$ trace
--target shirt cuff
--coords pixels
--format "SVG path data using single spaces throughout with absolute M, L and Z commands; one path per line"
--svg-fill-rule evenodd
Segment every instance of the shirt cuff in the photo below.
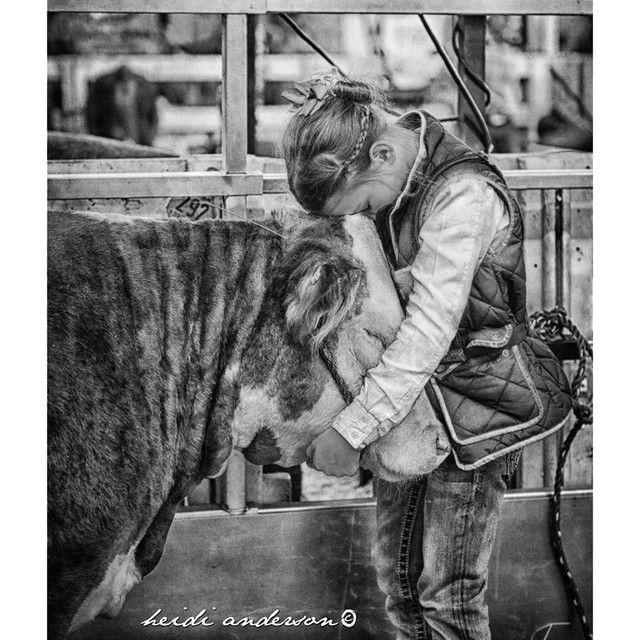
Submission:
M 360 402 L 354 400 L 351 404 L 346 407 L 335 419 L 332 426 L 354 449 L 361 450 L 365 448 L 365 442 L 371 434 L 376 432 L 378 427 L 379 421 L 370 413 L 366 410 Z

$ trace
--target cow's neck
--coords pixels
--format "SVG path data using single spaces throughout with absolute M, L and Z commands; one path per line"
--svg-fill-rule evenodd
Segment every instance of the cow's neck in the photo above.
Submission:
M 274 271 L 282 253 L 282 240 L 278 236 L 256 226 L 230 222 L 209 225 L 206 252 L 199 284 L 197 311 L 191 318 L 191 341 L 198 344 L 197 374 L 192 379 L 199 392 L 186 397 L 192 408 L 194 421 L 204 426 L 200 447 L 197 476 L 216 475 L 230 453 L 233 442 L 232 419 L 239 400 L 239 369 L 244 356 L 256 340 L 266 319 L 272 316 L 273 301 L 268 294 L 270 276 Z

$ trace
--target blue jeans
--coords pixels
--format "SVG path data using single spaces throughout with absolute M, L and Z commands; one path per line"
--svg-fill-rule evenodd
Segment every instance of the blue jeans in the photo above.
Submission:
M 484 601 L 489 561 L 496 533 L 500 505 L 506 489 L 505 483 L 517 464 L 520 455 L 518 451 L 497 459 L 473 471 L 463 471 L 457 468 L 451 456 L 435 471 L 411 483 L 399 484 L 377 480 L 377 522 L 373 556 L 380 588 L 386 596 L 386 610 L 397 631 L 396 640 L 489 640 L 490 636 L 487 606 Z

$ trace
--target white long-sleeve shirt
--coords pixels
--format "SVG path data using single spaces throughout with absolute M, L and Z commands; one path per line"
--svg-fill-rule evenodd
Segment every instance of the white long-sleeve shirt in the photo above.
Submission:
M 469 296 L 474 275 L 497 233 L 509 225 L 509 215 L 501 198 L 485 180 L 472 174 L 463 174 L 446 182 L 444 189 L 425 214 L 419 237 L 419 249 L 411 266 L 396 273 L 396 280 L 407 281 L 409 293 L 405 317 L 394 340 L 384 351 L 378 364 L 367 372 L 362 388 L 351 404 L 336 417 L 332 426 L 356 449 L 360 449 L 386 433 L 406 416 L 441 360 L 445 356 L 456 333 Z M 395 212 L 407 194 L 412 177 L 426 153 L 422 143 L 405 187 L 394 206 Z M 422 120 L 421 137 L 423 141 L 426 124 L 424 116 L 418 111 Z

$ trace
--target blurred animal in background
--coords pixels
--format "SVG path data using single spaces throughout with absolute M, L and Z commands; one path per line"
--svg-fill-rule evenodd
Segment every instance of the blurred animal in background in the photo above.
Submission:
M 550 72 L 555 92 L 560 97 L 554 102 L 551 111 L 539 120 L 537 130 L 540 144 L 562 147 L 591 152 L 593 148 L 593 116 L 585 104 L 584 96 L 574 89 L 568 78 L 552 66 Z
M 179 157 L 171 151 L 112 139 L 85 134 L 54 131 L 47 131 L 47 160 L 67 160 L 90 159 L 142 158 Z
M 89 133 L 99 136 L 146 145 L 152 145 L 158 129 L 158 114 L 156 104 L 158 92 L 156 85 L 124 65 L 115 70 L 98 77 L 89 84 L 86 108 L 86 122 Z
M 593 149 L 593 132 L 592 128 L 577 123 L 564 116 L 561 112 L 554 108 L 549 114 L 540 119 L 538 123 L 537 130 L 540 144 L 573 149 L 591 152 Z

